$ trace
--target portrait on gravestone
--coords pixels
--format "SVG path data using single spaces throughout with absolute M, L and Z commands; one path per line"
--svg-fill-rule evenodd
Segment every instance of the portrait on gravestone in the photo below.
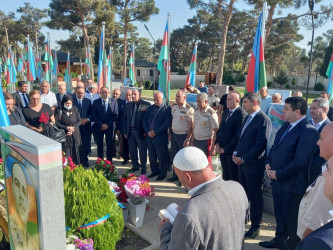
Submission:
M 15 249 L 39 249 L 38 219 L 37 210 L 37 204 L 35 188 L 32 178 L 27 167 L 30 163 L 22 158 L 19 160 L 11 154 L 6 156 L 5 175 L 7 186 L 8 213 L 10 229 L 10 239 Z

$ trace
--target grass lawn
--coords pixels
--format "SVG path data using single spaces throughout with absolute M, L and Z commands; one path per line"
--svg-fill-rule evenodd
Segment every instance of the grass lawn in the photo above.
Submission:
M 147 98 L 153 98 L 153 90 L 142 90 L 142 96 Z M 314 99 L 320 96 L 320 94 L 310 94 L 309 92 L 308 99 L 308 104 L 310 105 Z M 177 93 L 178 89 L 172 89 L 170 93 L 170 101 L 175 101 L 176 91 Z M 243 97 L 244 93 L 244 87 L 236 87 L 236 89 Z M 305 97 L 305 95 L 303 92 L 303 97 Z

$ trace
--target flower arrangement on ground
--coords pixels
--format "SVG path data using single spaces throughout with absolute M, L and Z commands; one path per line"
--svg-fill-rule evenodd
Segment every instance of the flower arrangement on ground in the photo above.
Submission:
M 75 246 L 77 249 L 82 250 L 91 250 L 95 249 L 93 247 L 93 240 L 90 238 L 89 240 L 85 239 L 84 240 L 78 239 L 74 240 Z
M 68 166 L 71 169 L 69 170 L 74 170 L 77 166 L 73 161 L 71 157 L 66 157 L 65 152 L 63 152 L 62 155 L 63 156 L 62 159 L 63 166 L 64 168 Z
M 145 201 L 145 197 L 154 196 L 153 192 L 154 188 L 149 185 L 149 179 L 144 175 L 142 175 L 138 177 L 135 176 L 128 179 L 125 185 L 125 190 L 128 196 L 133 204 L 139 204 L 144 202 Z
M 77 235 L 82 239 L 88 239 L 92 238 L 94 242 L 94 248 L 99 249 L 115 249 L 116 242 L 120 240 L 122 231 L 124 227 L 124 223 L 122 211 L 118 204 L 115 196 L 112 192 L 108 184 L 106 179 L 101 172 L 90 170 L 85 170 L 82 166 L 78 166 L 73 169 L 69 167 L 64 167 L 64 184 L 65 206 L 65 214 L 67 231 L 69 235 L 72 234 Z
M 129 171 L 125 171 L 127 172 L 123 172 L 123 173 L 119 179 L 118 182 L 118 188 L 117 192 L 120 192 L 117 198 L 119 202 L 126 203 L 127 203 L 128 196 L 127 195 L 125 190 L 125 186 L 127 181 L 128 180 L 136 176 L 133 175 L 135 174 L 129 174 Z
M 95 169 L 98 171 L 102 171 L 103 174 L 106 179 L 112 182 L 117 182 L 118 180 L 118 176 L 117 178 L 118 172 L 117 168 L 113 166 L 112 162 L 108 160 L 104 160 L 100 158 L 97 158 Z

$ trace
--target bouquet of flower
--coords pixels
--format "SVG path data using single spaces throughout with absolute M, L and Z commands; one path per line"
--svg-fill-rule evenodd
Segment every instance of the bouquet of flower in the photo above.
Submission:
M 46 111 L 45 113 L 42 113 L 39 119 L 40 125 L 42 127 L 49 122 L 49 115 Z
M 63 166 L 64 168 L 68 166 L 69 166 L 71 171 L 75 169 L 77 167 L 74 163 L 71 157 L 66 157 L 65 152 L 62 153 L 63 159 L 62 158 Z
M 93 241 L 90 237 L 90 239 L 86 239 L 82 240 L 78 239 L 74 240 L 75 246 L 77 249 L 82 250 L 93 250 Z
M 117 196 L 118 201 L 120 202 L 127 203 L 127 199 L 128 199 L 127 195 L 125 191 L 125 187 L 127 180 L 128 180 L 133 177 L 135 177 L 134 174 L 129 174 L 129 171 L 125 171 L 127 172 L 123 172 L 123 173 L 119 180 L 118 179 L 118 184 L 119 190 L 117 190 L 121 193 Z
M 95 164 L 95 169 L 98 171 L 102 171 L 104 176 L 105 176 L 107 180 L 114 182 L 117 182 L 118 178 L 117 177 L 118 171 L 116 167 L 114 167 L 111 161 L 107 160 L 104 161 L 103 159 L 99 158 L 97 158 L 96 165 Z
M 127 180 L 126 184 L 125 185 L 125 190 L 128 196 L 133 204 L 139 204 L 145 201 L 145 197 L 151 196 L 155 196 L 153 192 L 154 188 L 153 187 L 151 188 L 149 184 L 149 179 L 144 176 L 146 175 L 142 175 L 138 177 L 133 177 Z

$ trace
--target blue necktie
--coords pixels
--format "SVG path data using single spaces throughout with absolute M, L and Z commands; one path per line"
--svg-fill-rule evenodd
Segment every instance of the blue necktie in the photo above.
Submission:
M 245 124 L 242 129 L 241 133 L 241 137 L 247 127 L 251 121 L 252 120 L 252 116 L 250 116 L 252 115 L 248 116 L 248 118 Z
M 282 135 L 279 141 L 279 145 L 280 144 L 282 140 L 287 134 L 292 126 L 290 123 L 289 125 Z

